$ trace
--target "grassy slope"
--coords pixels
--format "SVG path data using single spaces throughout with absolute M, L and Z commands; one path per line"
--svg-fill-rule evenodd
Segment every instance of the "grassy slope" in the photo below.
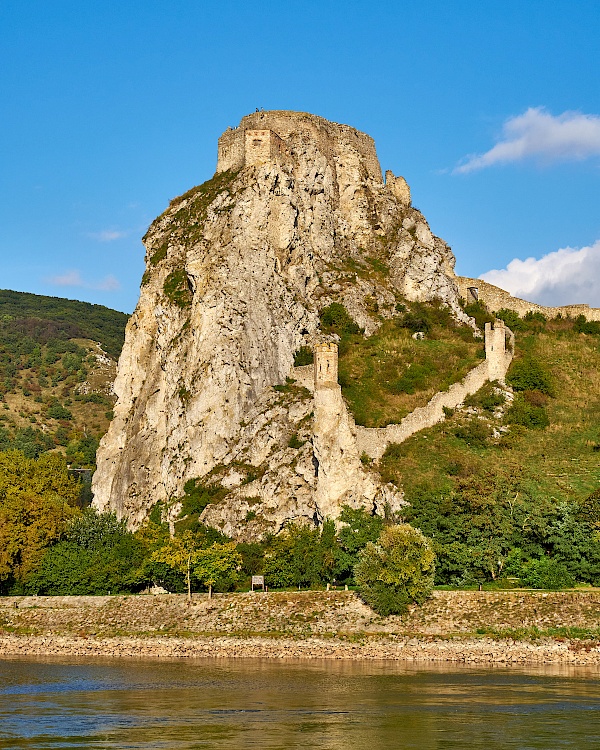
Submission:
M 339 378 L 343 393 L 358 424 L 369 427 L 382 427 L 398 421 L 419 406 L 423 406 L 437 391 L 444 390 L 465 376 L 467 372 L 481 362 L 484 355 L 482 341 L 474 338 L 471 328 L 454 325 L 444 311 L 431 307 L 429 311 L 434 319 L 431 330 L 424 340 L 414 340 L 409 329 L 400 327 L 397 320 L 386 320 L 375 334 L 366 339 L 359 335 L 344 336 L 340 345 Z
M 476 476 L 484 478 L 491 469 L 498 468 L 508 476 L 517 477 L 517 484 L 525 488 L 531 497 L 556 503 L 567 500 L 581 500 L 600 486 L 599 454 L 596 447 L 600 441 L 600 338 L 574 332 L 570 323 L 558 323 L 546 325 L 546 330 L 536 333 L 521 333 L 517 338 L 517 357 L 529 354 L 542 363 L 552 372 L 555 394 L 546 405 L 551 425 L 544 430 L 513 427 L 504 438 L 471 442 L 456 436 L 460 424 L 465 422 L 465 413 L 458 413 L 441 424 L 417 434 L 400 446 L 395 446 L 382 461 L 381 466 L 384 477 L 403 485 L 408 501 L 425 492 L 455 488 L 461 479 Z M 502 421 L 490 418 L 489 425 L 499 427 Z

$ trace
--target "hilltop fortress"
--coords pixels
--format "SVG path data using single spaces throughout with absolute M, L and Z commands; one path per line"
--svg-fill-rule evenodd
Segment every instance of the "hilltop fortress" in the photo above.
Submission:
M 412 206 L 407 181 L 387 171 L 384 181 L 372 138 L 354 129 L 303 112 L 254 112 L 219 138 L 216 176 L 172 201 L 145 236 L 146 266 L 138 304 L 129 322 L 115 386 L 117 397 L 113 421 L 99 448 L 93 486 L 96 508 L 114 510 L 136 528 L 159 501 L 168 519 L 176 519 L 185 483 L 192 479 L 218 491 L 218 501 L 207 503 L 200 520 L 238 538 L 256 538 L 267 532 L 277 532 L 292 520 L 318 524 L 326 517 L 337 517 L 344 504 L 378 513 L 402 507 L 402 493 L 364 464 L 364 455 L 378 461 L 389 443 L 398 442 L 444 418 L 444 409 L 453 408 L 489 380 L 503 380 L 513 354 L 512 333 L 499 321 L 485 327 L 485 362 L 396 424 L 379 429 L 357 426 L 348 411 L 338 382 L 336 341 L 321 331 L 319 312 L 334 302 L 342 304 L 367 337 L 398 314 L 398 301 L 443 301 L 457 320 L 475 327 L 463 310 L 459 299 L 483 299 L 492 310 L 521 304 L 521 300 L 490 294 L 491 284 L 455 276 L 453 254 L 444 241 L 432 233 L 424 216 Z M 314 351 L 314 365 L 294 368 L 295 354 L 303 348 Z

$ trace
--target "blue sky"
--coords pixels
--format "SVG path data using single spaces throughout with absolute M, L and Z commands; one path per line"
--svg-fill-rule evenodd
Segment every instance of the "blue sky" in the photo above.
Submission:
M 363 129 L 375 138 L 382 167 L 404 175 L 411 186 L 414 204 L 423 211 L 434 231 L 452 245 L 460 274 L 478 276 L 494 269 L 500 273 L 489 278 L 546 303 L 586 302 L 600 307 L 600 3 L 595 0 L 485 0 L 421 0 L 417 2 L 205 2 L 186 0 L 90 3 L 61 0 L 1 0 L 0 88 L 4 110 L 0 122 L 0 287 L 87 300 L 130 312 L 136 304 L 143 267 L 142 234 L 171 198 L 209 178 L 215 171 L 217 136 L 257 107 L 307 111 Z

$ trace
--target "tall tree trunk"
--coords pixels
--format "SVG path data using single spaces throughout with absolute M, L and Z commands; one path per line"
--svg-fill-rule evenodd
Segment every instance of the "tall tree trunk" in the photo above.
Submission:
M 209 584 L 209 599 L 213 598 L 212 597 L 212 584 Z
M 188 598 L 188 602 L 191 602 L 191 571 L 190 573 L 191 565 L 191 555 L 188 556 L 187 567 L 187 582 Z

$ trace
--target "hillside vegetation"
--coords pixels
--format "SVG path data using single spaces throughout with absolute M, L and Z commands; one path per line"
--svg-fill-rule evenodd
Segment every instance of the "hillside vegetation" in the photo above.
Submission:
M 366 339 L 342 306 L 334 303 L 321 312 L 323 330 L 340 334 L 339 357 L 339 381 L 345 398 L 357 424 L 368 427 L 381 427 L 398 422 L 417 407 L 425 405 L 436 392 L 447 389 L 451 384 L 460 380 L 485 357 L 483 339 L 474 337 L 473 329 L 468 326 L 456 323 L 447 307 L 440 304 L 425 304 L 413 303 L 409 310 L 403 303 L 397 306 L 398 317 L 383 321 L 381 327 Z M 423 339 L 414 339 L 413 334 L 424 334 Z
M 123 343 L 127 315 L 102 306 L 76 301 L 3 290 L 0 294 L 0 450 L 18 449 L 30 458 L 52 450 L 66 454 L 67 460 L 75 467 L 93 467 L 98 440 L 105 432 L 111 419 L 114 400 L 111 389 L 116 370 L 116 362 Z
M 379 467 L 384 478 L 403 487 L 410 505 L 405 518 L 433 540 L 438 559 L 437 583 L 465 585 L 493 579 L 549 586 L 572 585 L 575 581 L 600 582 L 600 465 L 600 331 L 581 320 L 544 320 L 540 315 L 521 320 L 506 311 L 507 322 L 517 330 L 516 355 L 506 379 L 515 393 L 489 384 L 441 424 L 418 433 L 401 445 L 389 445 Z

